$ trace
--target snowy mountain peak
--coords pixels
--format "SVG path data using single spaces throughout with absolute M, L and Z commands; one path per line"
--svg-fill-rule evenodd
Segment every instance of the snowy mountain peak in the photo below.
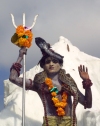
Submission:
M 75 53 L 79 52 L 79 49 L 75 46 L 73 46 L 71 42 L 69 40 L 62 36 L 60 36 L 58 42 L 55 43 L 52 47 L 53 50 L 57 50 L 55 51 L 63 55 L 66 55 L 62 53 L 65 52 L 63 53 L 67 52 L 65 53 L 69 52 L 72 53 L 70 52 L 75 52 Z
M 60 36 L 58 40 L 59 42 L 64 43 L 71 45 L 73 44 L 66 38 L 62 36 Z

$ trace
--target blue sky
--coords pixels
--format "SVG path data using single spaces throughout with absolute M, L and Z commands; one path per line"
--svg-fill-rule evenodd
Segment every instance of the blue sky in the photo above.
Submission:
M 73 45 L 77 46 L 80 50 L 88 54 L 99 58 L 100 56 L 99 49 L 100 51 L 100 1 L 98 0 L 93 1 L 89 0 L 88 1 L 84 0 L 85 1 L 75 0 L 62 0 L 64 1 L 58 0 L 27 0 L 29 1 L 19 0 L 15 1 L 13 0 L 9 0 L 9 5 L 6 0 L 2 0 L 0 3 L 0 56 L 0 111 L 3 107 L 3 99 L 4 93 L 3 82 L 4 80 L 9 78 L 9 70 L 13 62 L 16 62 L 18 55 L 19 48 L 12 44 L 10 40 L 15 31 L 15 29 L 12 24 L 10 13 L 12 13 L 15 17 L 15 21 L 17 26 L 21 24 L 22 24 L 22 16 L 24 12 L 26 15 L 26 26 L 31 26 L 35 15 L 39 13 L 35 27 L 33 29 L 34 38 L 33 37 L 33 44 L 31 48 L 28 51 L 26 58 L 26 70 L 28 70 L 37 64 L 41 56 L 40 51 L 36 45 L 35 44 L 34 39 L 35 37 L 40 37 L 44 38 L 47 42 L 51 44 L 51 45 L 58 41 L 58 40 L 60 36 L 64 36 L 65 37 L 71 41 Z
M 0 71 L 0 73 L 3 73 L 1 74 L 0 75 L 0 109 L 1 111 L 4 107 L 3 100 L 4 96 L 3 93 L 4 95 L 4 91 L 3 80 L 4 80 L 8 78 L 8 72 L 9 74 L 8 69 L 1 68 Z

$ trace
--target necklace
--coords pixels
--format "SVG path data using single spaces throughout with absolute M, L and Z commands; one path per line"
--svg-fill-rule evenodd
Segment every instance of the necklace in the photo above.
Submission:
M 58 93 L 58 91 L 57 87 L 54 86 L 51 79 L 50 78 L 46 78 L 45 81 L 46 86 L 47 85 L 49 90 L 50 90 L 52 98 L 52 100 L 54 104 L 54 106 L 58 109 L 56 109 L 58 116 L 64 116 L 65 114 L 65 110 L 64 110 L 67 105 L 67 95 L 65 91 L 63 93 L 61 97 L 62 97 L 62 100 L 61 101 L 56 97 Z

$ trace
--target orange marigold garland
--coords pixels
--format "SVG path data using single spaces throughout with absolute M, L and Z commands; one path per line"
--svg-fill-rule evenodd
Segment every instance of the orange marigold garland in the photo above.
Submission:
M 18 46 L 20 47 L 25 46 L 23 47 L 28 47 L 29 48 L 30 47 L 32 43 L 31 44 L 33 36 L 33 35 L 31 31 L 31 30 L 24 29 L 26 28 L 21 25 L 20 25 L 16 28 L 16 32 L 12 37 L 11 39 L 12 43 L 13 43 Z
M 52 100 L 54 104 L 55 107 L 57 107 L 57 111 L 56 109 L 58 116 L 64 116 L 65 115 L 65 111 L 64 108 L 65 108 L 67 104 L 66 100 L 67 102 L 67 96 L 66 92 L 63 92 L 62 97 L 62 101 L 61 101 L 56 97 L 58 92 L 58 89 L 57 88 L 53 86 L 52 80 L 50 78 L 46 78 L 45 81 L 46 86 L 47 85 L 49 90 L 50 90 L 52 96 Z

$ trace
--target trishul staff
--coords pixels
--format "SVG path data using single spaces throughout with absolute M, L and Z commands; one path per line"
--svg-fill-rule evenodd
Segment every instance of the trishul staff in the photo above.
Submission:
M 38 15 L 35 16 L 33 23 L 31 27 L 26 27 L 25 24 L 25 12 L 23 15 L 23 25 L 16 26 L 14 19 L 14 18 L 13 14 L 11 14 L 13 26 L 16 28 L 16 34 L 15 32 L 11 39 L 11 42 L 19 47 L 24 47 L 29 48 L 31 45 L 33 36 L 32 31 L 31 31 L 34 26 L 36 22 L 37 17 Z M 24 53 L 23 60 L 23 85 L 22 100 L 22 126 L 25 126 L 25 77 L 26 79 L 25 72 L 26 72 L 25 67 L 25 55 Z

